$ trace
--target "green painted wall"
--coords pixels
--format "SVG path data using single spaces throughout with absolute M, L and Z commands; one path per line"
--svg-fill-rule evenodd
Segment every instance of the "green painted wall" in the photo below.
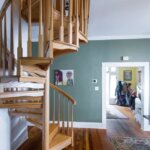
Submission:
M 118 80 L 123 81 L 124 81 L 124 70 L 125 71 L 131 70 L 132 72 L 132 77 L 131 81 L 125 81 L 127 83 L 131 83 L 132 84 L 131 87 L 133 90 L 136 90 L 137 82 L 137 68 L 135 67 L 121 67 L 119 68 L 118 69 Z
M 143 62 L 150 61 L 150 40 L 113 40 L 111 41 L 91 41 L 87 44 L 85 45 L 81 45 L 81 46 L 78 53 L 72 54 L 67 54 L 69 55 L 59 57 L 55 59 L 53 64 L 51 67 L 51 82 L 54 83 L 54 70 L 57 69 L 74 69 L 74 76 L 75 80 L 74 85 L 73 87 L 61 86 L 61 88 L 70 94 L 77 100 L 77 104 L 75 108 L 75 121 L 90 122 L 101 122 L 102 120 L 102 106 L 101 108 L 102 102 L 102 62 L 117 62 L 121 61 L 120 58 L 122 56 L 128 56 L 130 57 L 130 61 L 134 62 L 135 61 Z M 98 83 L 96 84 L 100 87 L 100 91 L 94 91 L 94 87 L 95 85 L 90 81 L 94 78 L 98 79 Z M 34 42 L 33 47 L 34 51 L 38 51 L 36 42 L 35 44 Z

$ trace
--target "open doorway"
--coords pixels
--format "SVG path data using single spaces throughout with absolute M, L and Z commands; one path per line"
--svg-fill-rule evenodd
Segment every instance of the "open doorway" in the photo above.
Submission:
M 143 92 L 144 89 L 142 88 L 143 86 L 143 67 L 108 67 L 110 68 L 106 68 L 106 90 L 108 98 L 107 96 L 106 100 L 106 119 L 128 119 L 128 117 L 124 114 L 125 112 L 126 111 L 130 117 L 135 118 L 136 122 L 140 124 L 138 125 L 141 125 L 142 118 L 141 113 Z
M 107 128 L 106 123 L 108 109 L 110 113 L 111 110 L 112 112 L 112 117 L 116 117 L 115 113 L 116 114 L 121 118 L 126 118 L 126 116 L 121 113 L 118 115 L 119 112 L 116 106 L 129 107 L 133 110 L 133 114 L 138 123 L 140 123 L 142 129 L 149 132 L 150 128 L 148 121 L 143 118 L 143 115 L 148 114 L 149 114 L 149 67 L 149 63 L 143 63 L 145 62 L 139 63 L 133 63 L 125 62 L 123 63 L 103 63 L 102 70 L 102 82 L 103 80 L 102 87 L 102 100 L 103 108 L 102 106 L 103 112 L 103 119 L 102 121 L 104 126 Z M 134 99 L 133 103 L 131 104 L 126 92 L 127 86 L 130 86 Z M 122 91 L 121 95 L 117 95 L 117 89 L 119 83 Z M 134 77 L 136 81 L 132 81 Z M 135 97 L 136 99 L 137 97 L 136 102 L 135 101 Z M 124 89 L 124 94 L 123 92 Z M 134 113 L 136 112 L 137 114 Z

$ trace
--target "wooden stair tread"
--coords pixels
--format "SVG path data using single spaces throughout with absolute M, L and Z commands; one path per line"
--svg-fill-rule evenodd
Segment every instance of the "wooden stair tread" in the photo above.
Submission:
M 50 58 L 38 57 L 22 57 L 20 60 L 21 65 L 36 65 L 40 67 L 44 70 L 47 70 L 49 66 L 51 63 L 51 59 Z
M 30 76 L 23 76 L 19 78 L 19 81 L 22 82 L 28 82 L 39 83 L 43 83 L 44 84 L 46 80 L 47 79 L 39 77 L 36 77 L 32 76 L 34 77 Z
M 14 82 L 10 81 L 12 82 L 2 83 L 0 84 L 0 88 L 25 88 L 40 89 L 44 89 L 44 84 L 40 83 L 32 83 L 28 82 L 24 83 L 25 82 L 20 82 L 16 81 L 18 82 L 14 81 L 16 82 L 12 81 Z
M 42 118 L 42 114 L 38 113 L 27 112 L 19 111 L 14 111 L 10 112 L 11 117 L 12 116 L 16 116 L 18 117 L 22 116 L 27 117 L 31 117 L 37 119 L 41 119 Z
M 70 145 L 72 140 L 73 139 L 69 136 L 65 136 L 67 135 L 61 134 L 60 133 L 56 135 L 53 139 L 50 144 L 49 150 L 60 150 Z
M 44 94 L 44 90 L 39 90 L 37 91 L 20 91 L 8 92 L 0 93 L 0 100 L 4 98 L 10 98 L 10 100 L 14 97 L 37 97 L 45 95 Z
M 40 129 L 42 129 L 42 121 L 38 119 L 33 118 L 35 119 L 31 118 L 26 118 L 27 121 L 33 124 Z
M 51 142 L 54 137 L 55 137 L 58 132 L 59 127 L 58 126 L 57 124 L 50 124 L 49 133 L 50 133 L 49 136 L 49 141 Z
M 75 45 L 64 42 L 56 41 L 57 40 L 53 41 L 54 55 L 54 57 L 57 57 L 58 56 L 67 54 L 77 52 L 78 51 L 78 47 Z
M 0 108 L 41 108 L 42 106 L 42 104 L 40 103 L 14 103 L 12 104 L 0 104 Z
M 56 49 L 61 49 L 59 50 L 64 49 L 66 49 L 77 50 L 79 47 L 73 44 L 69 44 L 69 43 L 55 40 L 53 42 L 53 48 Z M 57 45 L 56 46 L 56 44 L 57 44 Z
M 86 35 L 80 31 L 79 32 L 79 38 L 80 42 L 88 43 L 88 40 Z

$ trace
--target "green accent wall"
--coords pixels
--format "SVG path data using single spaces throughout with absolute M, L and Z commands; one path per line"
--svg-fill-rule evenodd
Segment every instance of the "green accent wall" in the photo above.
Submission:
M 77 101 L 77 105 L 75 107 L 74 113 L 75 121 L 84 122 L 102 122 L 102 62 L 121 62 L 120 56 L 129 56 L 131 62 L 150 62 L 150 40 L 146 39 L 138 40 L 119 40 L 97 41 L 91 41 L 87 44 L 80 45 L 79 52 L 72 54 L 61 56 L 55 59 L 53 64 L 51 66 L 51 82 L 54 83 L 54 69 L 74 69 L 74 86 L 70 87 L 71 86 L 59 86 L 64 90 L 74 97 Z M 37 49 L 37 43 L 33 43 L 33 53 L 36 53 Z M 93 85 L 92 79 L 97 79 L 98 83 Z M 99 91 L 94 90 L 95 85 L 100 87 Z

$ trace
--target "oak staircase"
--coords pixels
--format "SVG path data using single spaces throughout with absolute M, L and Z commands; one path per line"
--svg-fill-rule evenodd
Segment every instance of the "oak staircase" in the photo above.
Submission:
M 88 42 L 87 36 L 88 34 L 88 29 L 89 7 L 90 3 L 89 0 L 17 0 L 17 2 L 12 0 L 5 0 L 5 1 L 0 11 L 0 108 L 8 108 L 10 117 L 23 117 L 31 125 L 33 125 L 42 130 L 42 150 L 60 150 L 70 145 L 74 146 L 73 117 L 73 108 L 77 101 L 58 87 L 50 83 L 50 66 L 56 57 L 67 54 L 77 52 L 80 44 Z M 38 48 L 38 57 L 33 57 L 32 52 L 32 27 L 37 23 L 39 27 Z M 28 24 L 28 33 L 27 50 L 23 48 L 22 42 L 24 38 L 22 32 L 23 28 L 22 23 L 23 18 Z M 14 12 L 16 11 L 14 6 L 17 6 L 18 16 L 18 26 L 14 25 Z M 15 42 L 14 38 L 16 35 L 18 39 L 18 44 L 17 53 L 14 47 Z M 14 28 L 18 28 L 18 34 L 14 34 Z M 23 52 L 27 52 L 27 56 L 23 56 Z M 10 38 L 8 38 L 8 33 L 10 30 Z M 10 27 L 8 31 L 9 24 L 8 19 L 10 23 Z

